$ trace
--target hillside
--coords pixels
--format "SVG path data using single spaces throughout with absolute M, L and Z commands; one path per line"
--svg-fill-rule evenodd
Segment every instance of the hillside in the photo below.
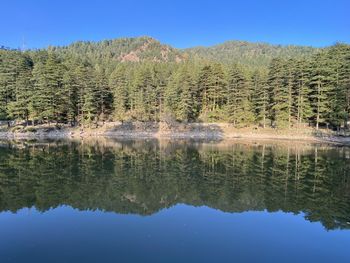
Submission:
M 159 62 L 181 62 L 184 58 L 182 52 L 168 45 L 161 44 L 159 41 L 149 37 L 138 37 L 136 38 L 124 38 L 100 41 L 99 42 L 83 41 L 76 42 L 66 47 L 51 47 L 51 49 L 57 51 L 66 55 L 71 54 L 82 56 L 94 61 L 99 60 L 111 60 L 117 62 L 142 62 L 146 61 Z
M 179 50 L 163 44 L 149 37 L 142 37 L 92 42 L 78 42 L 66 47 L 50 47 L 46 50 L 33 50 L 26 52 L 15 50 L 0 50 L 0 119 L 39 124 L 61 123 L 76 126 L 84 125 L 97 127 L 104 122 L 115 121 L 194 122 L 222 122 L 231 123 L 238 128 L 249 127 L 292 128 L 307 125 L 317 128 L 347 129 L 350 116 L 349 98 L 350 46 L 345 44 L 338 44 L 320 50 L 308 47 L 278 46 L 240 42 L 230 42 L 214 47 L 202 49 Z M 224 63 L 237 63 L 231 65 Z M 307 56 L 302 59 L 294 59 Z M 175 63 L 183 61 L 187 63 Z
M 243 41 L 228 41 L 218 45 L 207 47 L 197 47 L 185 49 L 182 51 L 188 53 L 192 57 L 202 58 L 223 63 L 237 63 L 250 66 L 267 66 L 273 57 L 288 58 L 296 58 L 305 56 L 309 56 L 316 53 L 319 49 L 306 46 L 299 46 L 289 45 L 285 46 L 281 45 L 273 45 L 265 43 L 254 43 Z
M 77 55 L 92 61 L 117 62 L 180 62 L 189 59 L 209 60 L 228 64 L 233 63 L 238 63 L 243 65 L 256 67 L 267 66 L 273 57 L 288 58 L 296 58 L 306 56 L 310 56 L 319 50 L 312 47 L 287 45 L 289 46 L 273 45 L 265 43 L 253 43 L 242 41 L 229 41 L 218 45 L 207 47 L 197 47 L 185 49 L 178 49 L 164 44 L 153 38 L 145 36 L 144 37 L 124 38 L 96 42 L 86 41 L 79 41 L 65 47 L 50 47 L 50 49 L 65 55 Z

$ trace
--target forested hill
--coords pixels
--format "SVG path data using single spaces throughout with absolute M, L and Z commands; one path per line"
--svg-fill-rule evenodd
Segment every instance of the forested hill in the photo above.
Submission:
M 272 58 L 280 57 L 281 58 L 298 58 L 307 57 L 312 55 L 319 51 L 319 49 L 310 46 L 280 45 L 273 45 L 265 43 L 255 43 L 243 41 L 227 41 L 227 42 L 213 46 L 207 47 L 197 47 L 185 49 L 184 51 L 194 57 L 204 58 L 213 61 L 224 63 L 239 63 L 244 65 L 257 67 L 262 66 L 266 66 L 271 62 Z
M 229 122 L 238 127 L 253 126 L 285 128 L 305 126 L 326 127 L 335 129 L 348 128 L 350 123 L 350 45 L 338 44 L 318 50 L 305 47 L 277 47 L 264 44 L 247 44 L 232 42 L 195 53 L 195 49 L 189 50 L 179 50 L 163 44 L 149 37 L 140 37 L 97 42 L 78 42 L 66 47 L 51 47 L 47 49 L 22 51 L 16 50 L 0 49 L 0 120 L 14 120 L 27 123 L 49 123 L 96 126 L 107 121 L 134 121 Z
M 282 58 L 298 58 L 311 56 L 316 53 L 319 49 L 305 46 L 292 46 L 272 45 L 265 43 L 253 43 L 242 41 L 230 41 L 217 45 L 209 47 L 197 47 L 185 49 L 179 49 L 160 43 L 157 39 L 145 36 L 144 37 L 126 38 L 122 38 L 111 40 L 106 40 L 97 42 L 85 41 L 79 41 L 65 47 L 51 47 L 51 49 L 56 51 L 65 55 L 69 54 L 83 57 L 94 62 L 138 62 L 180 62 L 193 59 L 214 61 L 229 64 L 236 63 L 247 66 L 258 67 L 267 67 L 273 58 L 279 57 Z
M 64 47 L 49 47 L 53 50 L 65 55 L 71 55 L 84 57 L 94 62 L 104 62 L 108 61 L 121 62 L 180 62 L 184 60 L 184 53 L 168 45 L 163 44 L 153 38 L 145 36 L 146 37 L 126 38 L 122 38 L 110 40 L 106 40 L 97 42 L 85 41 L 80 41 Z

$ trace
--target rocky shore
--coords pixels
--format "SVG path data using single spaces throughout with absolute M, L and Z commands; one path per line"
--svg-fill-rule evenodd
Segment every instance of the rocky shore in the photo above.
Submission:
M 244 128 L 236 128 L 232 125 L 227 123 L 192 123 L 182 124 L 178 123 L 174 124 L 151 122 L 110 122 L 96 127 L 75 127 L 59 126 L 61 127 L 51 126 L 30 126 L 26 127 L 20 126 L 13 127 L 9 129 L 3 127 L 0 131 L 0 139 L 54 139 L 75 138 L 98 137 L 133 138 L 158 138 L 191 139 L 227 140 L 240 139 L 263 140 L 283 140 L 306 141 L 320 142 L 350 145 L 350 136 L 340 135 L 328 130 L 316 130 L 312 128 L 298 128 L 280 130 L 278 129 L 254 127 Z

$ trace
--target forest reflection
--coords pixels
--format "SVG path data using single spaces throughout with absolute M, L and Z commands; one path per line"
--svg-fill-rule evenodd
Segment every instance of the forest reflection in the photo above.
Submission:
M 39 141 L 0 142 L 0 211 L 10 211 L 15 212 L 22 208 L 33 207 L 43 212 L 62 205 L 67 205 L 80 210 L 96 210 L 148 215 L 180 203 L 196 206 L 206 206 L 232 213 L 248 211 L 280 211 L 304 214 L 305 219 L 314 222 L 321 222 L 325 229 L 350 228 L 350 148 L 294 143 L 254 143 L 242 141 L 238 143 L 142 140 L 126 140 L 105 139 L 101 140 L 37 142 Z

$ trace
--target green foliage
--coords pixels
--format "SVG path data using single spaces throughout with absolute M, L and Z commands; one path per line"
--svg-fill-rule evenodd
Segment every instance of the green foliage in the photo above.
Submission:
M 107 120 L 109 115 L 111 115 L 112 111 L 112 105 L 113 97 L 112 92 L 108 84 L 108 80 L 106 76 L 105 72 L 103 68 L 99 66 L 98 65 L 95 69 L 94 77 L 95 79 L 97 110 L 98 119 L 102 121 L 103 121 Z
M 312 90 L 311 90 L 309 81 L 311 72 L 310 61 L 302 59 L 303 60 L 299 60 L 293 61 L 294 65 L 293 76 L 293 107 L 294 105 L 293 113 L 295 118 L 299 125 L 310 118 L 312 115 L 312 108 L 310 99 Z
M 190 72 L 189 65 L 181 65 L 178 69 L 173 75 L 171 80 L 170 80 L 165 94 L 166 102 L 166 109 L 172 113 L 176 118 L 178 120 L 187 122 L 188 121 L 193 121 L 197 116 L 197 107 L 196 105 L 197 93 L 195 89 L 195 83 L 193 77 Z
M 8 103 L 8 114 L 10 118 L 24 120 L 28 121 L 30 109 L 29 105 L 31 105 L 33 97 L 32 91 L 33 87 L 31 79 L 32 79 L 32 69 L 33 63 L 29 56 L 23 55 L 18 58 L 17 66 L 17 75 L 15 84 L 14 99 Z
M 184 60 L 184 54 L 180 51 L 167 45 L 163 45 L 158 41 L 150 37 L 129 38 L 122 38 L 111 40 L 106 40 L 98 42 L 86 41 L 80 41 L 65 47 L 52 47 L 52 50 L 62 57 L 71 56 L 83 58 L 85 62 L 92 64 L 104 64 L 104 66 L 112 71 L 118 62 L 149 62 L 153 61 L 162 62 L 174 62 Z
M 0 50 L 0 118 L 7 119 L 9 114 L 8 109 L 9 103 L 14 99 L 14 95 L 16 83 L 17 73 L 17 68 L 18 60 L 20 56 L 20 53 L 16 51 Z
M 256 123 L 261 125 L 265 128 L 267 124 L 268 115 L 269 111 L 268 112 L 269 100 L 269 88 L 267 84 L 267 70 L 255 70 L 251 78 L 252 94 L 252 103 L 253 111 Z
M 311 95 L 314 112 L 313 117 L 316 123 L 316 127 L 318 128 L 320 123 L 324 123 L 329 124 L 329 118 L 331 107 L 331 97 L 334 92 L 334 86 L 332 86 L 332 74 L 330 66 L 328 62 L 327 56 L 327 52 L 323 52 L 318 54 L 313 61 L 313 69 L 312 74 L 310 80 L 310 84 L 312 89 L 312 93 Z
M 268 83 L 270 90 L 270 112 L 271 118 L 277 127 L 285 127 L 290 125 L 289 121 L 290 115 L 290 105 L 291 100 L 290 95 L 290 75 L 289 69 L 285 68 L 286 62 L 280 59 L 273 59 L 269 68 Z
M 49 53 L 46 61 L 40 63 L 34 64 L 33 74 L 34 92 L 32 100 L 32 118 L 41 121 L 45 121 L 49 122 L 55 121 L 59 121 L 65 109 L 65 105 L 63 89 L 63 67 L 61 63 L 57 58 L 55 54 Z
M 141 67 L 136 70 L 135 77 L 133 82 L 132 91 L 132 109 L 134 112 L 134 117 L 139 120 L 145 121 L 149 121 L 154 120 L 158 111 L 159 107 L 157 99 L 156 86 L 153 78 L 151 65 L 145 65 L 145 67 Z
M 252 124 L 254 121 L 254 116 L 252 102 L 252 93 L 251 86 L 249 82 L 248 77 L 244 75 L 244 71 L 236 65 L 235 65 L 230 68 L 229 73 L 227 89 L 227 106 L 228 120 L 234 124 L 238 126 L 242 126 Z
M 228 121 L 238 127 L 254 125 L 288 128 L 308 124 L 317 127 L 322 126 L 337 129 L 348 126 L 350 111 L 350 46 L 345 44 L 337 44 L 331 47 L 322 49 L 289 46 L 285 47 L 241 42 L 231 42 L 209 48 L 197 48 L 181 51 L 161 44 L 152 38 L 143 37 L 97 42 L 79 42 L 66 47 L 51 47 L 46 50 L 22 52 L 14 50 L 0 50 L 0 119 L 11 119 L 33 123 L 69 123 L 73 125 L 98 125 L 106 121 L 119 120 L 159 121 L 162 116 L 171 116 L 178 121 L 189 122 L 201 121 L 210 122 Z
M 317 48 L 302 46 L 295 46 L 291 45 L 287 46 L 276 45 L 272 45 L 265 43 L 253 43 L 242 41 L 229 41 L 222 44 L 209 47 L 196 47 L 183 50 L 191 55 L 190 56 L 227 64 L 237 63 L 238 62 L 243 65 L 256 69 L 268 66 L 272 59 L 278 57 L 286 59 L 291 58 L 300 58 L 306 56 L 311 56 L 317 52 Z
M 121 119 L 123 119 L 126 112 L 129 108 L 128 101 L 129 85 L 126 74 L 126 69 L 124 65 L 119 65 L 121 66 L 116 67 L 114 71 L 112 73 L 109 80 L 109 84 L 113 94 L 113 102 L 114 112 L 113 114 L 115 119 L 123 120 Z

